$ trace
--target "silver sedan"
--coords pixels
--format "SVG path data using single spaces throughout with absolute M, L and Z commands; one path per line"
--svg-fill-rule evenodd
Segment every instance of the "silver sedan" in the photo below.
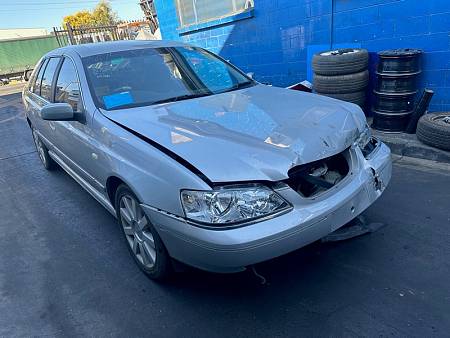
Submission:
M 117 219 L 132 256 L 140 268 L 153 279 L 162 279 L 169 275 L 176 261 L 214 272 L 238 272 L 253 264 L 296 250 L 336 230 L 364 211 L 382 194 L 391 177 L 390 150 L 380 141 L 372 137 L 361 109 L 355 105 L 317 95 L 262 85 L 219 57 L 203 49 L 184 44 L 164 41 L 123 41 L 64 47 L 48 53 L 39 61 L 23 93 L 28 122 L 42 163 L 49 171 L 57 164 L 67 172 Z

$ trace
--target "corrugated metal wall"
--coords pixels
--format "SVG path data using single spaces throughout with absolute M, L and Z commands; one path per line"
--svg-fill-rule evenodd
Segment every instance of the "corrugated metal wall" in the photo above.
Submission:
M 0 41 L 0 75 L 20 72 L 29 68 L 33 68 L 37 61 L 47 52 L 59 47 L 55 37 L 51 36 L 44 37 L 40 37 L 22 39 L 6 40 Z

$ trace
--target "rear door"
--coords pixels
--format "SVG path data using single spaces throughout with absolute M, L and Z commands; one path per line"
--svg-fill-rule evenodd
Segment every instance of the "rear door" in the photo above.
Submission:
M 34 127 L 38 128 L 41 124 L 39 120 L 39 112 L 44 102 L 40 98 L 40 90 L 42 78 L 43 73 L 48 62 L 48 59 L 43 59 L 40 64 L 38 69 L 35 74 L 34 78 L 30 79 L 30 83 L 25 93 L 25 98 L 24 103 L 27 111 L 28 117 Z
M 53 57 L 49 59 L 42 77 L 40 92 L 40 98 L 43 102 L 43 107 L 46 104 L 53 102 L 53 83 L 55 76 L 56 72 L 61 61 L 61 57 Z M 41 133 L 52 143 L 56 142 L 55 135 L 55 121 L 47 121 L 41 119 L 42 127 Z
M 33 94 L 30 94 L 30 110 L 34 116 L 32 123 L 34 125 L 44 138 L 44 142 L 48 143 L 48 141 L 53 144 L 55 141 L 54 135 L 55 123 L 54 121 L 46 121 L 41 118 L 40 113 L 41 108 L 47 104 L 53 101 L 53 82 L 56 71 L 61 61 L 61 57 L 52 57 L 47 59 L 40 69 L 35 82 L 30 89 Z

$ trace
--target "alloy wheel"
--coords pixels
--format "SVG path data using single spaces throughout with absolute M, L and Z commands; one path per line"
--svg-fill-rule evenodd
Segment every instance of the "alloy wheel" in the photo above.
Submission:
M 32 132 L 34 142 L 40 158 L 43 164 L 46 165 L 46 161 L 44 145 L 43 146 L 42 142 L 39 137 L 36 130 L 34 128 Z
M 150 223 L 138 202 L 133 196 L 125 194 L 121 198 L 119 204 L 119 208 L 121 223 L 128 243 L 133 253 L 138 260 L 142 264 L 147 268 L 151 268 L 155 265 L 157 252 L 156 250 L 154 238 L 150 228 Z

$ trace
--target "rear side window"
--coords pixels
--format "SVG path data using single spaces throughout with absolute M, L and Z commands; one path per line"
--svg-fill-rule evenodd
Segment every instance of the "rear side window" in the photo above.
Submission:
M 44 62 L 45 61 L 41 60 L 42 61 L 37 64 L 36 65 L 28 81 L 27 87 L 29 91 L 32 91 L 33 87 L 35 84 L 38 73 L 41 67 Z
M 45 69 L 47 62 L 48 64 L 48 59 L 47 59 L 43 61 L 35 78 L 35 81 L 30 89 L 30 91 L 38 95 L 40 95 L 40 91 L 42 78 L 42 75 Z
M 55 73 L 56 70 L 60 60 L 60 58 L 50 58 L 45 70 L 42 78 L 41 89 L 41 94 L 40 96 L 49 101 L 52 101 L 52 83 Z
M 80 93 L 80 89 L 77 75 L 76 70 L 74 65 L 70 59 L 65 58 L 59 72 L 58 77 L 56 84 L 55 95 L 55 102 L 60 103 L 66 103 L 70 104 L 75 112 L 81 111 Z

